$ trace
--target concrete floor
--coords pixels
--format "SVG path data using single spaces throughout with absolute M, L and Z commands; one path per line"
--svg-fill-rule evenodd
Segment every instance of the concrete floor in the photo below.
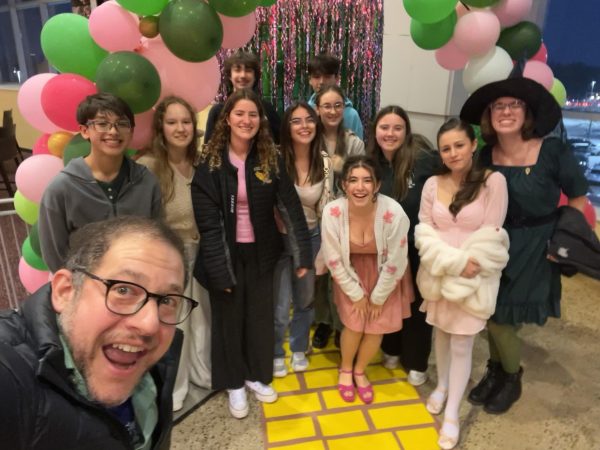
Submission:
M 579 275 L 572 278 L 563 278 L 563 316 L 561 320 L 550 320 L 545 327 L 525 326 L 520 333 L 523 339 L 524 390 L 521 398 L 508 413 L 500 416 L 490 415 L 464 401 L 461 410 L 461 441 L 457 448 L 465 450 L 509 450 L 557 449 L 564 450 L 600 450 L 600 281 Z M 244 420 L 233 419 L 228 412 L 226 394 L 218 393 L 174 428 L 172 450 L 206 449 L 231 450 L 261 450 L 265 448 L 260 407 L 252 397 L 250 415 Z M 482 376 L 487 358 L 487 341 L 484 333 L 476 340 L 470 387 Z M 418 390 L 424 399 L 435 386 L 434 380 L 430 380 Z M 435 379 L 435 365 L 432 357 L 429 373 Z

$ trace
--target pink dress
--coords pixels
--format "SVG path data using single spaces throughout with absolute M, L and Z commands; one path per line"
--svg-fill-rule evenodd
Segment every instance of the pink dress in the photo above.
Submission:
M 383 305 L 380 317 L 375 321 L 365 321 L 352 311 L 353 302 L 342 290 L 337 283 L 333 282 L 334 299 L 340 319 L 344 326 L 355 332 L 363 332 L 369 334 L 383 334 L 397 331 L 402 328 L 403 319 L 410 317 L 410 303 L 412 299 L 411 294 L 403 295 L 403 284 L 402 280 L 396 286 Z M 377 283 L 379 275 L 377 259 L 377 248 L 374 239 L 363 245 L 350 241 L 350 260 L 353 267 L 360 279 L 362 288 L 366 293 L 371 293 Z M 409 267 L 403 278 L 410 279 L 410 274 L 407 275 Z
M 457 248 L 475 231 L 484 226 L 501 227 L 505 219 L 508 200 L 507 195 L 506 182 L 502 174 L 494 171 L 488 178 L 475 201 L 463 207 L 455 218 L 450 212 L 447 206 L 440 202 L 437 198 L 438 185 L 436 176 L 429 178 L 423 189 L 419 214 L 419 220 L 435 228 L 443 241 L 452 246 Z M 436 327 L 447 333 L 463 335 L 475 335 L 485 327 L 486 321 L 476 317 L 465 311 L 455 302 L 445 300 L 429 301 L 425 299 L 421 307 L 421 311 L 426 311 L 426 322 Z

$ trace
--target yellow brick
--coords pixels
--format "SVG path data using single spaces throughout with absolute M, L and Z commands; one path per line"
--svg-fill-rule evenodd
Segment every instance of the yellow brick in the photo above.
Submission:
M 324 442 L 320 440 L 316 440 L 314 441 L 309 441 L 304 443 L 272 447 L 268 447 L 272 450 L 325 450 Z
M 269 443 L 271 443 L 311 437 L 315 436 L 315 429 L 313 421 L 311 417 L 302 417 L 302 418 L 283 420 L 268 421 L 266 424 L 267 438 Z
M 395 369 L 391 371 L 378 364 L 368 366 L 366 370 L 367 376 L 371 381 L 376 381 L 388 380 L 396 379 L 394 380 L 402 379 L 406 379 L 406 373 L 401 369 Z
M 315 369 L 336 368 L 340 365 L 340 357 L 339 352 L 328 352 L 326 353 L 314 353 L 309 356 L 310 364 L 309 369 Z
M 351 411 L 349 412 L 345 412 L 333 414 L 319 415 L 317 418 L 324 436 L 334 436 L 342 434 L 367 431 L 369 428 L 362 411 Z
M 290 372 L 286 377 L 280 378 L 273 378 L 273 386 L 275 390 L 279 393 L 283 393 L 287 392 L 296 391 L 300 389 L 300 385 L 296 374 Z
M 374 394 L 375 392 L 374 404 L 380 404 L 394 401 L 415 400 L 420 398 L 415 388 L 406 382 L 395 382 L 393 383 L 379 384 L 374 386 Z
M 363 404 L 357 396 L 354 401 L 355 402 L 349 403 L 342 399 L 337 389 L 333 390 L 328 390 L 322 391 L 322 395 L 327 409 L 341 408 Z
M 438 437 L 437 431 L 432 427 L 429 427 L 420 429 L 399 431 L 396 433 L 400 440 L 404 449 L 405 450 L 438 450 L 439 448 L 437 443 Z
M 265 418 L 280 417 L 290 415 L 320 411 L 321 407 L 318 395 L 317 393 L 308 393 L 310 394 L 292 395 L 281 396 L 275 403 L 268 404 L 262 403 Z
M 315 388 L 319 388 L 337 386 L 338 378 L 338 373 L 337 369 L 326 369 L 322 370 L 305 372 L 304 377 L 306 382 L 307 388 L 311 389 Z
M 326 441 L 328 442 L 329 450 L 355 450 L 370 449 L 393 450 L 399 450 L 400 447 L 392 433 L 377 433 L 356 437 L 335 439 Z
M 417 404 L 397 406 L 391 406 L 380 408 L 371 408 L 368 412 L 374 424 L 377 429 L 382 429 L 413 425 L 428 424 L 434 423 L 431 416 L 427 411 L 422 403 Z

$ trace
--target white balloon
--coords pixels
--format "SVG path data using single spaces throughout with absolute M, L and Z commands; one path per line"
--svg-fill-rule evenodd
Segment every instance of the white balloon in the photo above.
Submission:
M 472 93 L 480 87 L 492 82 L 506 79 L 512 70 L 513 64 L 511 57 L 505 50 L 496 46 L 483 56 L 471 58 L 464 68 L 463 75 L 463 85 L 468 92 Z

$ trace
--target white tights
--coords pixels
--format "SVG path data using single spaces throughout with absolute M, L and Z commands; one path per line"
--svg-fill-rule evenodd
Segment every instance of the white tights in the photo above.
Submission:
M 437 400 L 443 400 L 443 396 L 448 393 L 447 401 L 444 413 L 444 425 L 451 425 L 445 421 L 448 419 L 453 423 L 458 423 L 460 403 L 468 382 L 472 365 L 472 352 L 475 335 L 465 335 L 449 334 L 435 327 L 435 349 L 438 379 L 438 383 L 434 393 L 442 398 Z M 447 430 L 450 435 L 458 434 L 458 430 L 454 431 Z

